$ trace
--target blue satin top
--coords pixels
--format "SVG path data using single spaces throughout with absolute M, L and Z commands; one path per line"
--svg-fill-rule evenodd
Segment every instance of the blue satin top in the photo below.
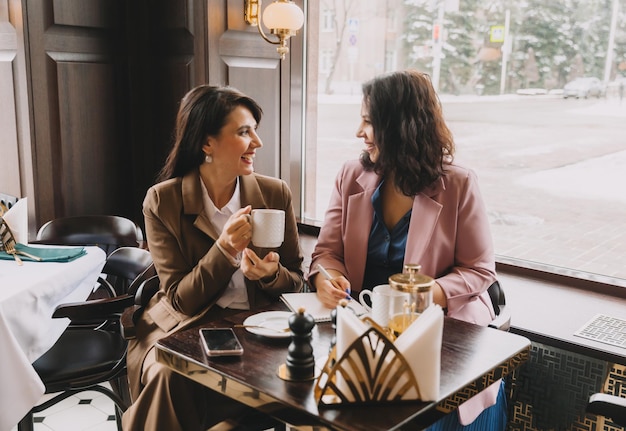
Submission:
M 374 208 L 374 212 L 372 225 L 369 237 L 367 259 L 363 285 L 361 289 L 366 289 L 370 290 L 377 285 L 384 284 L 388 284 L 388 280 L 389 276 L 402 272 L 410 219 L 412 210 L 409 210 L 389 232 L 384 222 L 382 208 L 381 183 L 372 196 L 372 204 Z

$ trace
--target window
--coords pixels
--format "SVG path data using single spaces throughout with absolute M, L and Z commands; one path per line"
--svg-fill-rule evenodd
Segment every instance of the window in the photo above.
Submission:
M 335 27 L 335 23 L 334 21 L 335 17 L 333 9 L 324 8 L 321 15 L 322 17 L 321 22 L 321 26 L 320 31 L 324 32 L 328 32 L 333 31 Z
M 332 38 L 324 38 L 312 29 L 306 37 L 318 38 L 319 50 L 308 54 L 318 56 L 320 73 L 309 72 L 307 87 L 317 104 L 308 106 L 302 219 L 321 224 L 336 174 L 344 160 L 357 158 L 363 144 L 354 136 L 360 115 L 361 83 L 389 69 L 417 68 L 430 74 L 439 92 L 448 126 L 453 131 L 457 147 L 456 162 L 476 170 L 489 214 L 498 260 L 524 265 L 538 265 L 557 271 L 601 278 L 626 287 L 626 102 L 623 98 L 626 72 L 626 11 L 618 8 L 619 0 L 570 2 L 533 0 L 515 3 L 508 0 L 447 2 L 408 0 L 367 0 L 351 1 L 327 0 L 321 16 L 332 14 L 339 18 Z M 579 77 L 595 77 L 602 85 L 575 85 L 572 91 L 567 84 Z M 309 8 L 316 8 L 317 2 L 309 2 Z M 395 21 L 395 29 L 386 28 Z
M 392 50 L 386 50 L 385 53 L 385 71 L 388 72 L 392 71 L 396 69 L 395 64 L 396 66 L 396 51 Z
M 324 49 L 320 51 L 319 60 L 320 74 L 328 75 L 330 73 L 331 67 L 333 63 L 333 59 L 334 53 L 332 49 Z

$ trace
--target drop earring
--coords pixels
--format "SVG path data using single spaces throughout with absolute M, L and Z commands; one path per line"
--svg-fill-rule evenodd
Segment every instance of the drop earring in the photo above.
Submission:
M 213 162 L 213 158 L 212 155 L 207 154 L 205 157 L 205 163 L 208 163 L 209 164 Z

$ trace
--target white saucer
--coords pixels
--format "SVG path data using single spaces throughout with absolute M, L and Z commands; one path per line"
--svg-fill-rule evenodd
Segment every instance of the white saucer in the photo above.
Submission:
M 245 325 L 250 325 L 263 326 L 261 327 L 247 327 L 246 330 L 254 334 L 270 338 L 287 338 L 291 336 L 291 331 L 283 332 L 265 328 L 273 328 L 279 330 L 289 327 L 288 320 L 293 313 L 288 311 L 270 311 L 268 312 L 262 312 L 248 317 L 243 323 Z

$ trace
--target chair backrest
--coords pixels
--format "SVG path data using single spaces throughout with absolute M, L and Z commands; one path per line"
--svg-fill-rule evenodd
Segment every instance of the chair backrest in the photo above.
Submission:
M 121 247 L 114 250 L 107 258 L 102 273 L 106 276 L 106 280 L 113 289 L 116 295 L 126 294 L 127 293 L 133 295 L 138 286 L 138 284 L 156 273 L 152 264 L 152 258 L 149 251 L 135 247 Z
M 152 297 L 156 294 L 160 287 L 160 280 L 157 274 L 153 276 L 148 278 L 138 286 L 138 288 L 135 293 L 135 304 L 139 306 L 145 307 L 149 302 Z
M 501 306 L 506 305 L 505 294 L 500 284 L 497 280 L 488 288 L 488 292 L 496 315 L 499 315 L 501 311 Z
M 39 229 L 36 239 L 37 243 L 60 245 L 96 245 L 102 248 L 108 255 L 114 250 L 122 246 L 137 247 L 142 247 L 144 239 L 142 230 L 135 222 L 125 217 L 110 215 L 85 215 L 59 218 L 48 221 Z
M 505 294 L 503 288 L 497 280 L 488 288 L 488 291 L 494 310 L 496 317 L 488 326 L 498 329 L 508 331 L 510 327 L 511 316 L 509 311 L 506 306 Z
M 2 193 L 0 193 L 0 215 L 1 215 L 6 211 L 12 207 L 19 199 L 18 197 L 17 197 Z
M 614 423 L 622 427 L 626 427 L 626 399 L 615 395 L 600 393 L 595 393 L 590 396 L 586 409 L 587 412 L 608 418 Z

